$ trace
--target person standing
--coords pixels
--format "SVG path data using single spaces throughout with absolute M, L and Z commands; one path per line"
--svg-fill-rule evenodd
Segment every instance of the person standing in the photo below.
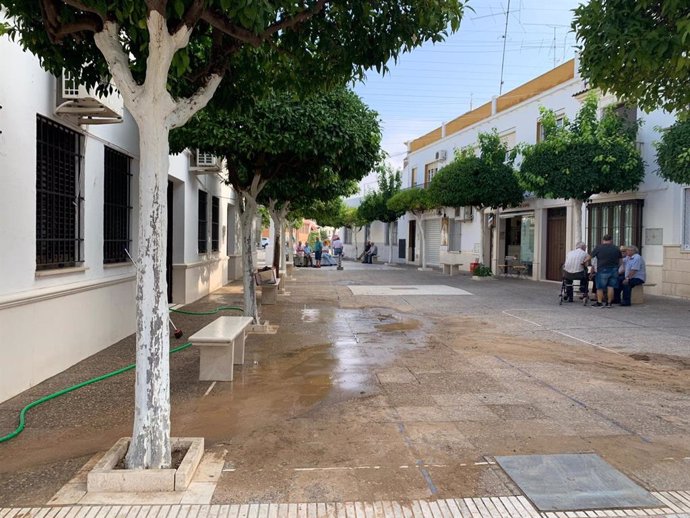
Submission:
M 314 268 L 320 268 L 321 266 L 321 261 L 323 249 L 323 245 L 319 238 L 317 237 L 315 241 L 314 248 L 315 264 Z
M 335 236 L 334 234 L 332 241 L 333 255 L 338 256 L 342 255 L 343 249 L 343 243 L 337 234 Z
M 598 308 L 602 307 L 611 308 L 615 290 L 618 285 L 618 269 L 622 260 L 622 255 L 618 247 L 613 245 L 611 235 L 603 235 L 602 243 L 596 246 L 589 256 L 588 254 L 586 261 L 596 258 L 597 262 L 597 272 L 596 276 L 597 294 L 597 302 L 593 307 Z M 605 306 L 603 304 L 604 291 L 605 287 L 607 291 L 607 298 Z
M 588 280 L 585 267 L 587 255 L 586 250 L 586 244 L 583 242 L 578 242 L 573 250 L 567 253 L 563 267 L 563 276 L 566 281 L 566 300 L 573 303 L 573 281 L 578 280 L 580 284 L 580 297 L 582 301 L 587 295 Z
M 621 306 L 631 306 L 631 293 L 633 287 L 644 284 L 646 280 L 646 265 L 636 246 L 628 246 L 626 252 L 625 271 L 621 294 Z

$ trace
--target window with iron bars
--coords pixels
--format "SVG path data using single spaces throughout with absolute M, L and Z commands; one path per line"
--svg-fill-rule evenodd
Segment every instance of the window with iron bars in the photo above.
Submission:
M 219 231 L 220 209 L 220 202 L 218 197 L 212 196 L 211 228 L 211 250 L 215 252 L 219 251 Z
M 198 253 L 207 253 L 207 201 L 208 195 L 205 191 L 199 190 L 198 193 Z
M 81 194 L 82 158 L 82 135 L 72 130 L 41 116 L 37 116 L 36 179 L 36 266 L 37 270 L 53 269 L 74 266 L 82 262 L 82 210 L 84 198 Z
M 131 188 L 131 158 L 124 154 L 105 146 L 104 163 L 104 226 L 103 259 L 105 264 L 127 262 L 126 250 L 130 248 L 131 241 L 130 236 L 130 221 L 132 208 L 130 204 Z
M 620 202 L 606 203 L 589 203 L 588 208 L 588 222 L 587 233 L 589 251 L 601 242 L 603 236 L 608 234 L 612 236 L 614 245 L 633 245 L 642 248 L 642 221 L 644 200 L 629 200 Z

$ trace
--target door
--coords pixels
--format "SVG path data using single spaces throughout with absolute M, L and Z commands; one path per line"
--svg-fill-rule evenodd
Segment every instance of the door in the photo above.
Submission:
M 416 220 L 410 220 L 408 230 L 408 239 L 409 243 L 408 250 L 408 262 L 415 262 L 416 231 Z
M 441 218 L 435 219 L 425 220 L 423 228 L 425 233 L 425 252 L 427 265 L 432 265 L 436 266 L 440 265 L 441 228 Z
M 547 218 L 547 239 L 546 276 L 547 280 L 560 281 L 562 277 L 561 270 L 561 266 L 565 260 L 566 250 L 566 208 L 555 208 L 548 209 Z
M 168 303 L 172 303 L 173 283 L 172 267 L 173 249 L 173 182 L 168 180 L 167 195 L 167 239 L 166 262 L 166 271 L 167 293 Z

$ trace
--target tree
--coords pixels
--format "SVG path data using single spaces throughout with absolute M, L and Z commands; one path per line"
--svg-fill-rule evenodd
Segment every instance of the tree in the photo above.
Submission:
M 452 162 L 437 172 L 432 179 L 429 188 L 430 197 L 437 206 L 446 207 L 454 207 L 471 206 L 476 208 L 480 218 L 480 262 L 483 262 L 485 225 L 483 212 L 485 208 L 502 208 L 520 205 L 524 198 L 524 192 L 519 183 L 512 165 L 516 153 L 508 151 L 495 129 L 488 133 L 478 133 L 478 156 L 472 147 L 460 150 Z
M 212 106 L 199 113 L 184 127 L 172 132 L 171 141 L 174 151 L 191 146 L 225 158 L 229 181 L 239 197 L 240 219 L 245 250 L 252 244 L 253 221 L 258 202 L 264 204 L 272 214 L 277 236 L 281 235 L 282 222 L 292 207 L 307 214 L 304 209 L 317 200 L 328 200 L 345 193 L 375 165 L 379 157 L 381 137 L 377 114 L 366 107 L 354 93 L 342 88 L 328 93 L 316 94 L 300 99 L 287 92 L 276 94 L 255 103 L 249 110 L 231 111 Z M 251 253 L 244 255 L 244 312 L 258 323 L 259 317 L 252 275 L 255 269 Z M 279 241 L 274 257 L 281 258 Z
M 594 86 L 613 93 L 624 100 L 638 103 L 643 109 L 650 111 L 660 106 L 669 111 L 676 110 L 687 113 L 690 106 L 690 90 L 687 85 L 690 80 L 690 4 L 685 0 L 591 0 L 575 9 L 573 28 L 577 34 L 581 74 Z
M 366 225 L 366 221 L 361 217 L 357 207 L 345 207 L 342 216 L 342 226 L 352 231 L 352 237 L 354 242 L 355 252 L 355 258 L 359 257 L 357 236 L 361 229 Z
M 426 269 L 425 242 L 425 236 L 423 226 L 423 213 L 436 207 L 428 190 L 415 187 L 398 192 L 389 199 L 387 203 L 389 209 L 394 212 L 398 212 L 402 214 L 410 212 L 416 217 L 419 222 L 419 231 L 421 238 L 421 263 L 422 269 Z
M 368 223 L 375 221 L 380 221 L 388 224 L 389 258 L 388 262 L 392 263 L 392 226 L 404 212 L 392 210 L 387 206 L 388 202 L 394 195 L 400 191 L 401 185 L 401 175 L 400 171 L 393 171 L 391 167 L 383 162 L 383 157 L 378 167 L 378 190 L 366 194 L 362 200 L 358 208 L 359 216 Z
M 137 363 L 135 389 L 135 414 L 131 444 L 126 457 L 127 468 L 168 468 L 171 461 L 170 435 L 169 342 L 165 269 L 166 245 L 166 197 L 170 130 L 181 126 L 208 103 L 226 74 L 231 78 L 223 86 L 223 100 L 237 104 L 268 89 L 287 85 L 317 89 L 325 84 L 337 84 L 362 75 L 369 69 L 385 70 L 386 62 L 427 41 L 442 41 L 449 27 L 457 31 L 464 6 L 456 0 L 385 0 L 378 2 L 355 0 L 306 0 L 302 2 L 239 2 L 231 0 L 124 0 L 117 2 L 93 0 L 0 0 L 11 26 L 1 29 L 20 39 L 22 46 L 39 57 L 44 68 L 57 76 L 67 70 L 82 84 L 108 91 L 105 80 L 111 77 L 140 130 L 139 224 L 137 259 Z
M 690 119 L 677 122 L 662 133 L 662 137 L 660 142 L 656 144 L 657 152 L 657 161 L 659 165 L 659 175 L 666 180 L 682 184 L 690 184 Z
M 523 160 L 518 174 L 525 187 L 539 197 L 556 199 L 563 198 L 576 200 L 575 209 L 575 241 L 581 241 L 581 206 L 594 194 L 635 190 L 644 177 L 644 165 L 635 143 L 636 124 L 630 127 L 610 108 L 606 109 L 601 119 L 597 119 L 598 102 L 594 95 L 588 95 L 574 121 L 568 122 L 561 128 L 556 127 L 556 118 L 554 112 L 542 108 L 542 121 L 546 137 L 539 143 L 523 147 Z

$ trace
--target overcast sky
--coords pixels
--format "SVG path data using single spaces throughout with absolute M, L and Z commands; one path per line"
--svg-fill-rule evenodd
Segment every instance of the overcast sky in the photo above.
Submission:
M 458 32 L 436 45 L 428 44 L 400 57 L 398 63 L 389 63 L 390 73 L 383 77 L 371 72 L 365 82 L 355 85 L 355 90 L 370 107 L 379 113 L 383 129 L 383 146 L 390 156 L 390 162 L 397 168 L 401 168 L 406 149 L 404 142 L 418 137 L 465 112 L 486 102 L 499 93 L 503 44 L 508 0 L 469 0 L 474 11 L 467 9 Z M 575 35 L 571 30 L 572 11 L 582 0 L 511 0 L 506 43 L 503 92 L 504 93 L 572 58 L 574 54 Z

